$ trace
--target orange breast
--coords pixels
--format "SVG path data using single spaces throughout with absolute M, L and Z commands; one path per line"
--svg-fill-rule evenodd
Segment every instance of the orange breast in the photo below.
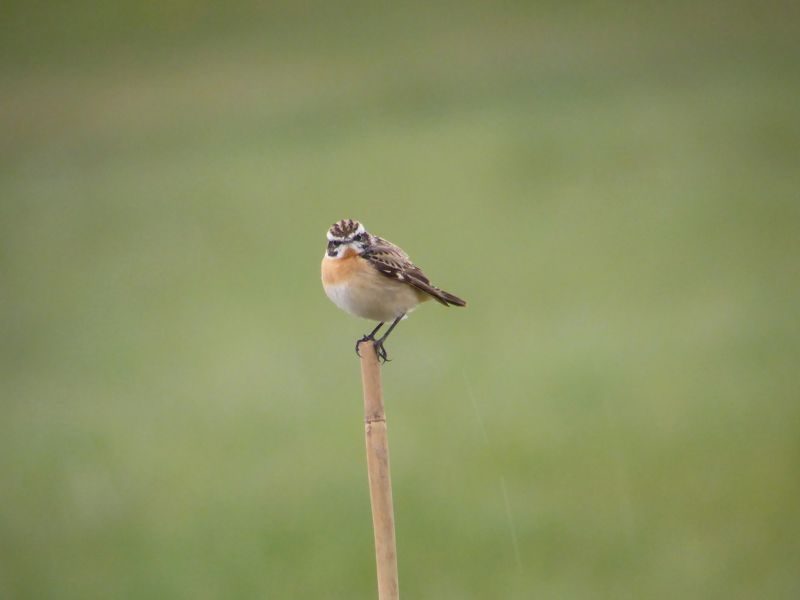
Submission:
M 321 268 L 323 284 L 332 285 L 345 282 L 356 276 L 358 272 L 364 268 L 363 261 L 354 250 L 348 248 L 342 258 L 334 259 L 326 255 L 323 259 Z

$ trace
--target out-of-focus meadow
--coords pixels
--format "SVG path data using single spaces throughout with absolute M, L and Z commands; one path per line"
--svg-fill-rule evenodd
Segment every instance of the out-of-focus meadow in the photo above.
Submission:
M 307 4 L 86 2 L 5 4 L 0 39 L 0 598 L 371 598 L 375 585 L 358 366 L 352 342 L 372 325 L 341 313 L 325 298 L 318 278 L 326 228 L 346 216 L 403 246 L 437 284 L 469 300 L 466 311 L 426 305 L 400 326 L 387 346 L 394 359 L 383 371 L 391 442 L 401 588 L 406 598 L 797 598 L 800 593 L 800 316 L 800 14 L 795 3 Z

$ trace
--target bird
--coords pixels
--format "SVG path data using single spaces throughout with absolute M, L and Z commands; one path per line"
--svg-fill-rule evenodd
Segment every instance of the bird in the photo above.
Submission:
M 370 234 L 358 220 L 348 219 L 335 222 L 327 231 L 327 248 L 322 260 L 321 269 L 323 287 L 327 296 L 337 307 L 352 315 L 379 322 L 374 329 L 356 341 L 356 351 L 358 355 L 360 342 L 372 341 L 378 358 L 385 363 L 389 360 L 384 343 L 397 324 L 421 303 L 433 299 L 445 306 L 466 307 L 466 301 L 431 284 L 421 268 L 414 264 L 404 250 L 383 238 Z M 379 331 L 387 323 L 391 323 L 381 338 L 375 338 Z

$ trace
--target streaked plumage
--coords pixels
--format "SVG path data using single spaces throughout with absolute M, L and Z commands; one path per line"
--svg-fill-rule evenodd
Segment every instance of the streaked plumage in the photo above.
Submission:
M 421 303 L 432 298 L 445 306 L 465 306 L 466 302 L 454 295 L 432 285 L 421 269 L 412 263 L 409 257 L 401 248 L 382 238 L 369 234 L 358 221 L 343 220 L 334 224 L 328 231 L 328 248 L 322 262 L 322 280 L 326 294 L 340 308 L 351 314 L 381 322 L 374 332 L 362 339 L 371 339 L 384 322 L 394 321 L 386 334 L 375 343 L 380 355 L 386 358 L 382 343 L 397 323 Z

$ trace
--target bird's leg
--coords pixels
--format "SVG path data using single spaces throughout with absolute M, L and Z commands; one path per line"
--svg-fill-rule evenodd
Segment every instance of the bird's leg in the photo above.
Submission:
M 379 322 L 377 326 L 368 334 L 366 334 L 357 340 L 355 347 L 356 354 L 360 357 L 359 348 L 360 343 L 367 341 L 374 340 L 374 336 L 380 329 L 384 324 L 384 322 Z
M 402 314 L 394 320 L 389 328 L 381 338 L 372 342 L 378 356 L 384 363 L 389 361 L 387 352 L 384 346 L 384 343 L 386 339 L 401 320 L 405 317 L 405 313 Z

